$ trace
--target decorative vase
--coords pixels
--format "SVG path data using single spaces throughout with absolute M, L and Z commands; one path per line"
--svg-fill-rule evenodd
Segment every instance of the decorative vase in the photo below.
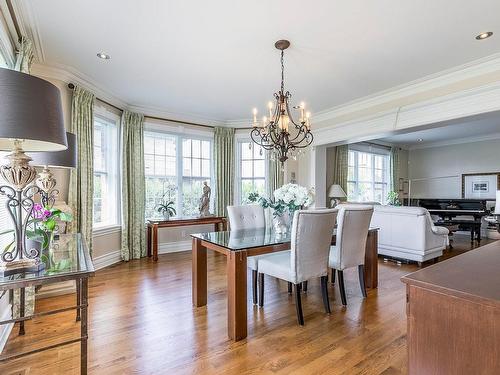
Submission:
M 280 215 L 278 216 L 274 216 L 273 219 L 273 226 L 275 233 L 280 234 L 282 234 L 287 233 L 288 229 L 288 219 L 286 215 Z
M 169 220 L 170 218 L 170 212 L 169 214 L 168 210 L 164 210 L 163 212 L 163 216 L 164 220 Z

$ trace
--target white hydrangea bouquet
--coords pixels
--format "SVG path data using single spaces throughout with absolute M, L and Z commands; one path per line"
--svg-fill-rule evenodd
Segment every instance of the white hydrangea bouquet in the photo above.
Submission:
M 313 203 L 313 195 L 311 191 L 304 187 L 297 184 L 289 183 L 274 191 L 272 199 L 260 196 L 256 193 L 250 194 L 248 200 L 251 202 L 255 202 L 266 208 L 273 208 L 274 224 L 276 231 L 286 231 L 286 225 L 284 216 L 287 215 L 292 218 L 296 210 L 305 208 L 309 206 Z

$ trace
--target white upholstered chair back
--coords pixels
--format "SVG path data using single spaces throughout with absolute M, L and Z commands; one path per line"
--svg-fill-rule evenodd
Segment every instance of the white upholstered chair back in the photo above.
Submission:
M 342 205 L 339 209 L 337 219 L 337 233 L 336 246 L 338 250 L 336 254 L 338 258 L 336 263 L 340 265 L 339 270 L 364 264 L 366 242 L 369 228 L 373 212 L 373 207 L 365 205 Z
M 296 284 L 317 277 L 326 276 L 328 271 L 328 260 L 331 241 L 337 214 L 336 210 L 328 209 L 322 210 L 299 210 L 295 212 L 293 220 L 291 238 L 291 261 L 292 281 Z
M 259 205 L 245 205 L 241 206 L 228 206 L 227 208 L 230 227 L 231 230 L 254 229 L 261 228 L 265 228 L 266 224 L 265 220 L 264 209 Z

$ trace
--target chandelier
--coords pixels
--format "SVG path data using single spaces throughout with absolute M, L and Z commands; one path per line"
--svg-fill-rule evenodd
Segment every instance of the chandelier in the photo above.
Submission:
M 295 121 L 290 111 L 289 102 L 292 94 L 288 91 L 285 92 L 284 85 L 284 50 L 290 46 L 289 40 L 280 40 L 275 43 L 275 47 L 281 51 L 281 90 L 274 94 L 275 102 L 268 102 L 269 117 L 263 116 L 261 123 L 257 119 L 257 109 L 253 108 L 253 126 L 250 134 L 253 142 L 270 152 L 273 159 L 278 160 L 283 164 L 290 156 L 295 158 L 301 151 L 313 142 L 313 134 L 311 133 L 310 116 L 310 112 L 305 112 L 305 103 L 292 107 L 299 112 L 299 122 Z

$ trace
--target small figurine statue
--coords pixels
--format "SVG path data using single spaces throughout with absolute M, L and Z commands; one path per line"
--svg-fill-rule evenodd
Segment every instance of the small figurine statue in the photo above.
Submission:
M 200 201 L 199 207 L 200 217 L 203 217 L 210 216 L 210 205 L 211 189 L 208 185 L 206 181 L 204 181 L 203 191 L 203 195 L 201 196 Z

